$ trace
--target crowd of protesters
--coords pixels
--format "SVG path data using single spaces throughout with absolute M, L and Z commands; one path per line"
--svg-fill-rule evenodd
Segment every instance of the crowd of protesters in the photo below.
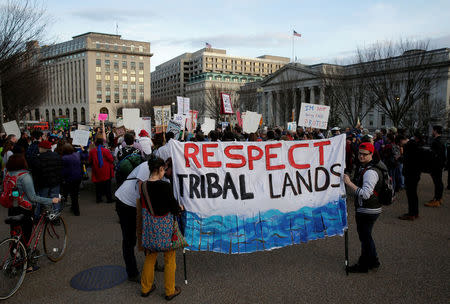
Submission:
M 371 134 L 366 128 L 333 128 L 329 131 L 298 127 L 294 132 L 278 128 L 262 129 L 254 133 L 243 133 L 239 126 L 223 128 L 219 126 L 206 134 L 198 127 L 195 132 L 165 133 L 153 134 L 152 139 L 147 131 L 143 130 L 136 134 L 132 130 L 118 137 L 113 130 L 104 126 L 92 129 L 90 140 L 86 146 L 73 146 L 69 130 L 22 132 L 20 139 L 13 135 L 3 135 L 0 140 L 0 153 L 2 165 L 2 177 L 13 174 L 21 176 L 20 188 L 34 208 L 28 215 L 39 216 L 41 205 L 53 204 L 56 211 L 59 207 L 59 194 L 66 203 L 70 197 L 70 209 L 76 217 L 81 214 L 78 198 L 82 181 L 89 178 L 87 168 L 90 168 L 90 177 L 95 187 L 96 203 L 101 203 L 105 196 L 107 204 L 115 202 L 123 237 L 122 250 L 129 280 L 141 283 L 142 296 L 147 296 L 155 289 L 153 269 L 158 267 L 155 254 L 147 251 L 142 277 L 137 267 L 134 249 L 138 243 L 139 211 L 141 192 L 139 188 L 142 183 L 146 183 L 156 215 L 170 211 L 178 215 L 181 209 L 170 190 L 171 172 L 170 152 L 166 144 L 171 140 L 203 142 L 208 141 L 286 141 L 322 139 L 344 134 L 346 138 L 346 165 L 344 181 L 351 191 L 355 192 L 356 221 L 361 245 L 361 255 L 358 263 L 349 268 L 351 272 L 366 272 L 370 269 L 378 268 L 380 264 L 371 234 L 374 223 L 381 212 L 381 206 L 375 195 L 382 181 L 376 165 L 381 162 L 389 174 L 395 193 L 406 189 L 409 210 L 399 219 L 413 221 L 419 217 L 419 206 L 417 188 L 422 172 L 430 173 L 434 183 L 434 197 L 424 206 L 439 207 L 442 203 L 443 187 L 442 172 L 446 164 L 446 146 L 441 136 L 443 127 L 435 126 L 427 148 L 426 140 L 420 132 L 409 133 L 405 130 L 393 128 L 377 130 Z M 180 288 L 175 286 L 175 252 L 165 253 L 165 287 L 166 299 L 170 300 L 181 292 Z M 26 235 L 31 232 L 32 220 L 25 229 Z M 171 197 L 169 206 L 163 202 Z M 10 214 L 18 214 L 16 209 Z

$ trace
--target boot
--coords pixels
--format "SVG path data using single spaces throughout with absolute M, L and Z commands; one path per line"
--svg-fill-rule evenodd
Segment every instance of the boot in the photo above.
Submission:
M 424 206 L 429 207 L 439 207 L 441 204 L 440 200 L 436 200 L 434 199 L 430 201 L 429 202 L 424 204 Z

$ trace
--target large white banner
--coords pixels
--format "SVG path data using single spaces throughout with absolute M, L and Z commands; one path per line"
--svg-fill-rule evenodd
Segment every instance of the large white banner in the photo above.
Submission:
M 345 135 L 324 140 L 267 142 L 226 142 L 206 143 L 170 141 L 170 146 L 174 169 L 173 182 L 176 195 L 187 211 L 185 234 L 191 250 L 205 250 L 228 253 L 242 253 L 275 248 L 333 235 L 341 235 L 346 225 L 345 189 L 342 180 L 345 164 Z
M 123 125 L 124 125 L 126 129 L 134 130 L 140 123 L 140 109 L 138 108 L 125 108 L 122 110 L 123 116 Z

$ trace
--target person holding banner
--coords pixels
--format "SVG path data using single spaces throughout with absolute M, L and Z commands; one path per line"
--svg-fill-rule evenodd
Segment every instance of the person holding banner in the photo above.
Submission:
M 355 194 L 354 202 L 356 210 L 355 216 L 359 238 L 361 242 L 361 254 L 358 263 L 349 267 L 348 271 L 352 273 L 367 273 L 369 269 L 376 270 L 380 266 L 374 241 L 372 237 L 372 230 L 375 222 L 381 213 L 382 209 L 376 193 L 380 193 L 382 185 L 382 176 L 379 170 L 375 167 L 376 163 L 373 159 L 374 147 L 371 143 L 365 142 L 360 144 L 358 154 L 358 158 L 361 164 L 361 166 L 355 177 L 356 185 L 352 182 L 347 174 L 344 174 L 344 182 Z

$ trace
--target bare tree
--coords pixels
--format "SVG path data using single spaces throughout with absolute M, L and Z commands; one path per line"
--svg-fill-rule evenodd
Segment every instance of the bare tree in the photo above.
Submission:
M 216 120 L 217 122 L 224 118 L 221 112 L 221 93 L 230 94 L 232 106 L 235 112 L 239 107 L 239 98 L 236 98 L 236 95 L 239 89 L 239 85 L 234 89 L 228 86 L 221 82 L 210 82 L 206 81 L 204 91 L 204 100 L 200 100 L 200 104 L 193 104 L 192 108 L 198 110 L 200 116 L 207 116 Z
M 325 99 L 330 107 L 330 120 L 331 125 L 337 125 L 341 122 L 339 118 L 342 117 L 352 126 L 356 126 L 358 120 L 363 120 L 374 107 L 375 101 L 370 95 L 368 88 L 368 84 L 366 79 L 357 77 L 361 69 L 356 66 L 350 66 L 349 71 L 345 67 L 336 65 L 328 65 L 324 67 L 324 71 L 321 75 L 321 77 L 325 87 Z
M 389 118 L 395 126 L 401 126 L 405 116 L 414 106 L 428 94 L 431 88 L 436 84 L 436 80 L 440 77 L 439 52 L 427 52 L 429 46 L 427 42 L 413 42 L 405 40 L 401 40 L 396 43 L 391 42 L 383 43 L 378 43 L 371 47 L 357 50 L 358 65 L 361 69 L 360 76 L 367 81 L 367 86 L 377 105 Z
M 35 64 L 30 64 L 30 54 L 27 50 L 27 44 L 31 41 L 40 40 L 44 34 L 47 24 L 47 19 L 44 11 L 37 1 L 31 0 L 9 0 L 4 4 L 0 5 L 0 123 L 3 123 L 3 98 L 2 89 L 5 87 L 3 77 L 11 77 L 11 72 L 7 72 L 16 67 L 17 62 L 28 61 L 27 67 L 21 67 L 25 70 L 30 68 Z M 32 73 L 33 77 L 40 74 L 39 70 Z M 29 98 L 33 102 L 39 99 Z M 9 76 L 5 76 L 5 73 L 9 73 Z M 12 74 L 16 74 L 14 71 Z

